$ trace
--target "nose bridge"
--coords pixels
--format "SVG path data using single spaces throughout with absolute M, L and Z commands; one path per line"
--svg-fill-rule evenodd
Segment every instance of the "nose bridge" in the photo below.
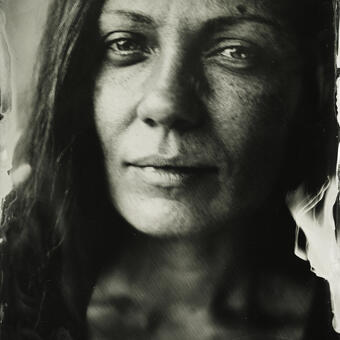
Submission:
M 162 51 L 156 68 L 154 70 L 151 81 L 151 87 L 157 92 L 165 94 L 170 98 L 174 96 L 174 94 L 177 99 L 182 94 L 188 90 L 189 83 L 188 81 L 189 73 L 187 68 L 186 70 L 186 57 L 183 52 L 183 48 L 178 43 L 168 46 Z M 187 78 L 184 76 L 187 75 Z
M 181 37 L 171 39 L 176 43 L 165 45 L 161 50 L 157 60 L 152 67 L 150 75 L 144 90 L 144 95 L 138 109 L 139 117 L 150 125 L 159 125 L 187 127 L 191 125 L 195 125 L 197 120 L 197 112 L 192 104 L 194 89 L 192 88 L 193 82 L 193 76 L 188 68 L 187 58 L 185 46 L 181 43 Z

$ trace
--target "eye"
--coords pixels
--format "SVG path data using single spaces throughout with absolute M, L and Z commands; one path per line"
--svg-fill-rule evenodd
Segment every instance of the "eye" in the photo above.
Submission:
M 238 69 L 248 69 L 253 67 L 257 65 L 260 61 L 261 57 L 261 53 L 258 47 L 252 44 L 245 41 L 230 39 L 226 39 L 217 43 L 206 55 L 209 59 L 213 59 L 223 66 Z
M 219 53 L 224 57 L 228 58 L 242 61 L 246 61 L 251 59 L 254 57 L 254 53 L 249 49 L 245 48 L 241 46 L 231 46 L 227 48 L 226 48 Z
M 124 38 L 120 38 L 115 40 L 111 42 L 110 47 L 110 48 L 112 52 L 117 54 L 118 55 L 125 56 L 137 53 L 142 53 L 145 51 L 144 50 L 140 43 L 131 39 Z
M 140 35 L 126 32 L 115 32 L 109 35 L 105 43 L 107 47 L 107 56 L 109 60 L 118 66 L 126 66 L 143 61 L 151 54 L 153 53 L 153 49 L 148 44 L 146 38 Z

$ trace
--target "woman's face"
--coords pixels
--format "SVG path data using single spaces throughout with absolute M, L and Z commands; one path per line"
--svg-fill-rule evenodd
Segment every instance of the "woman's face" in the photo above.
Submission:
M 235 0 L 107 0 L 100 18 L 100 33 L 106 48 L 105 59 L 97 76 L 94 97 L 95 123 L 104 152 L 107 176 L 113 204 L 123 217 L 138 230 L 155 235 L 189 234 L 222 226 L 227 228 L 233 223 L 239 223 L 265 205 L 276 186 L 284 160 L 282 156 L 287 140 L 287 132 L 297 114 L 301 82 L 296 39 L 287 20 L 281 13 L 286 13 L 289 1 L 261 0 L 257 1 Z

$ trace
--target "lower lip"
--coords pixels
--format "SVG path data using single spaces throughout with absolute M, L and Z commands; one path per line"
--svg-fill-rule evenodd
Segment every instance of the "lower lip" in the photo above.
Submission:
M 214 173 L 217 170 L 213 168 L 192 168 L 192 171 L 190 168 L 183 170 L 174 168 L 172 169 L 162 168 L 158 168 L 150 166 L 144 167 L 130 166 L 134 171 L 137 174 L 141 177 L 143 181 L 150 185 L 162 187 L 177 187 L 182 186 L 190 180 L 205 175 Z

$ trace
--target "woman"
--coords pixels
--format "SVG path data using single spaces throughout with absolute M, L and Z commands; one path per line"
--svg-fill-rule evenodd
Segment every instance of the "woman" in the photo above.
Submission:
M 294 2 L 285 0 L 248 2 L 240 0 L 138 0 L 75 1 L 57 0 L 51 8 L 42 49 L 44 56 L 39 68 L 35 103 L 29 128 L 16 149 L 16 166 L 29 163 L 33 173 L 7 199 L 3 228 L 6 239 L 3 252 L 5 317 L 2 336 L 6 339 L 262 339 L 333 339 L 327 305 L 328 297 L 322 295 L 307 268 L 292 256 L 293 226 L 284 204 L 285 194 L 305 181 L 311 193 L 316 191 L 334 166 L 335 139 L 334 94 L 333 2 L 321 0 Z

